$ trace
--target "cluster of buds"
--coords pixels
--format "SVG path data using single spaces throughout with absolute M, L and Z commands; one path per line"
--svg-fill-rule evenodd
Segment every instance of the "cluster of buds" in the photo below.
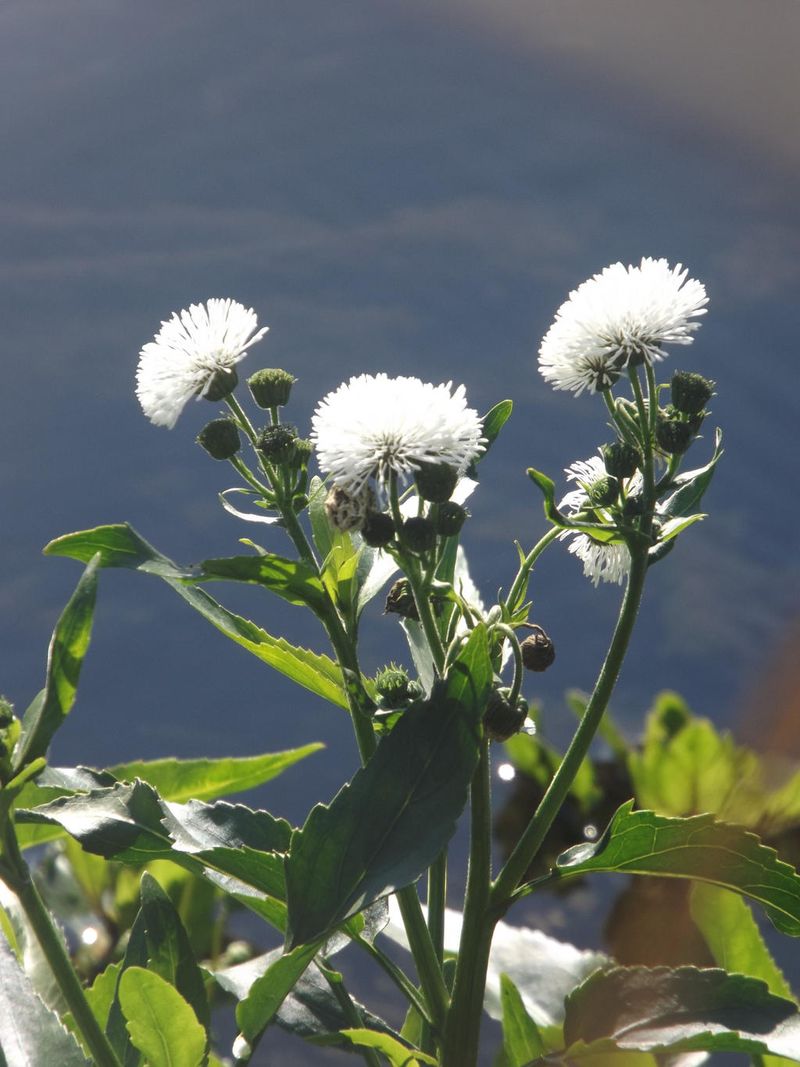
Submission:
M 391 663 L 378 672 L 375 678 L 375 689 L 379 699 L 379 708 L 383 710 L 395 711 L 404 708 L 421 695 L 421 691 L 417 683 L 411 680 L 404 667 Z
M 674 374 L 671 383 L 671 403 L 664 409 L 659 410 L 655 432 L 656 443 L 660 451 L 668 455 L 682 455 L 690 446 L 697 436 L 707 414 L 706 405 L 713 395 L 715 383 L 696 373 L 680 371 Z
M 13 705 L 0 695 L 0 786 L 8 781 L 11 775 L 11 769 L 12 755 L 20 733 L 21 724 L 14 714 Z
M 386 548 L 395 543 L 416 555 L 424 555 L 435 548 L 439 537 L 446 538 L 458 535 L 467 517 L 466 509 L 450 499 L 458 481 L 458 470 L 444 464 L 424 463 L 415 473 L 415 484 L 420 498 L 429 504 L 427 514 L 405 518 L 398 526 L 391 514 L 379 508 L 376 494 L 367 483 L 358 493 L 349 492 L 337 485 L 333 485 L 328 494 L 325 505 L 329 521 L 339 532 L 359 532 L 367 545 L 374 548 Z

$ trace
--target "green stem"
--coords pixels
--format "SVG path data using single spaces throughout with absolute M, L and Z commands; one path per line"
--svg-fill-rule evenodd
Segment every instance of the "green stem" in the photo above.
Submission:
M 326 980 L 333 995 L 341 1008 L 345 1018 L 352 1028 L 359 1029 L 365 1026 L 364 1020 L 359 1009 L 352 999 L 343 982 L 342 975 L 330 966 L 327 959 L 322 958 L 315 962 L 320 972 Z M 370 1067 L 381 1067 L 381 1059 L 373 1048 L 358 1047 L 354 1049 Z
M 656 402 L 653 396 L 649 396 L 649 407 L 645 402 L 638 373 L 636 368 L 631 368 L 629 374 L 639 417 L 643 450 L 643 515 L 649 517 L 654 498 L 653 438 L 651 427 L 652 413 Z M 649 518 L 647 520 L 648 529 L 642 532 L 649 533 Z
M 566 753 L 533 817 L 494 883 L 491 896 L 492 907 L 499 915 L 504 912 L 514 891 L 532 862 L 567 796 L 575 777 L 597 731 L 615 685 L 629 644 L 642 596 L 647 568 L 647 551 L 637 547 L 632 556 L 630 571 L 619 615 L 608 651 L 584 714 Z
M 495 923 L 489 915 L 491 880 L 491 804 L 488 741 L 484 740 L 471 788 L 470 851 L 462 930 L 455 975 L 451 1005 L 447 1018 L 441 1067 L 472 1067 L 476 1062 L 489 953 Z
M 246 435 L 250 441 L 254 448 L 256 448 L 258 436 L 253 426 L 245 412 L 235 397 L 232 393 L 225 397 L 225 402 L 231 411 L 237 424 Z
M 83 989 L 51 917 L 31 877 L 30 872 L 19 849 L 13 825 L 9 819 L 4 829 L 0 876 L 17 897 L 33 930 L 68 1008 L 95 1064 L 99 1067 L 120 1067 L 119 1060 L 93 1014 L 85 997 Z
M 447 849 L 445 848 L 430 867 L 428 874 L 428 892 L 427 896 L 428 918 L 428 928 L 440 968 L 444 957 L 444 922 L 446 903 L 447 877 Z
M 417 1012 L 424 1022 L 428 1021 L 428 1007 L 422 996 L 405 973 L 387 956 L 372 943 L 361 937 L 353 938 L 357 945 L 368 953 L 371 957 L 386 973 Z
M 412 885 L 400 890 L 396 894 L 421 986 L 426 1000 L 433 1025 L 442 1033 L 449 1003 L 449 996 L 441 970 L 415 887 Z
M 249 469 L 239 455 L 230 458 L 230 462 L 237 471 L 247 483 L 258 492 L 265 496 L 270 493 L 269 488 L 261 483 Z
M 506 607 L 513 613 L 519 606 L 525 595 L 530 573 L 536 561 L 541 554 L 558 536 L 561 531 L 559 527 L 554 527 L 544 535 L 523 560 L 518 571 L 505 602 Z

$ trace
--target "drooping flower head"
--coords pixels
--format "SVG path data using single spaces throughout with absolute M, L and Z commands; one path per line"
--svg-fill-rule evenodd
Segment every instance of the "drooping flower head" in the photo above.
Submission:
M 621 584 L 630 570 L 630 554 L 625 544 L 611 543 L 600 543 L 587 534 L 566 530 L 560 535 L 560 539 L 571 538 L 568 550 L 582 562 L 584 575 L 590 579 L 596 587 L 600 581 Z M 577 483 L 578 488 L 567 493 L 559 504 L 559 510 L 573 516 L 591 506 L 590 498 L 592 487 L 607 477 L 603 459 L 599 456 L 592 456 L 588 460 L 574 462 L 565 472 L 568 479 Z M 629 492 L 636 492 L 641 485 L 641 475 L 637 472 L 628 483 Z
M 257 328 L 257 317 L 254 311 L 233 300 L 211 298 L 204 304 L 195 304 L 173 315 L 170 320 L 163 322 L 153 341 L 145 344 L 141 350 L 137 372 L 136 392 L 144 412 L 154 424 L 173 428 L 188 399 L 203 394 L 217 375 L 233 375 L 235 366 L 244 356 L 246 351 L 266 334 L 268 327 Z
M 424 463 L 445 464 L 462 472 L 482 451 L 482 423 L 476 411 L 467 407 L 464 386 L 459 386 L 453 393 L 452 383 L 433 385 L 412 377 L 391 378 L 382 373 L 375 375 L 365 374 L 354 377 L 326 396 L 319 404 L 313 417 L 311 438 L 315 445 L 322 470 L 331 476 L 334 483 L 351 494 L 359 493 L 371 477 L 385 485 L 393 471 L 402 478 L 410 477 Z
M 705 313 L 708 299 L 704 285 L 688 276 L 680 264 L 671 269 L 665 259 L 643 258 L 638 267 L 615 263 L 580 285 L 557 311 L 555 320 L 543 340 L 539 352 L 539 368 L 543 378 L 557 389 L 573 391 L 577 396 L 586 389 L 592 393 L 609 389 L 627 366 L 643 362 L 652 363 L 666 357 L 662 346 L 669 344 L 690 344 L 700 323 L 694 320 Z

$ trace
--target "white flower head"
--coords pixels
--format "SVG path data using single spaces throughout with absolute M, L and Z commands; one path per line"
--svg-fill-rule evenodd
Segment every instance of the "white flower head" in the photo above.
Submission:
M 452 393 L 452 383 L 433 385 L 412 377 L 391 378 L 382 373 L 377 375 L 365 374 L 352 378 L 322 399 L 313 416 L 311 438 L 316 448 L 321 469 L 349 493 L 358 493 L 371 477 L 384 486 L 393 471 L 402 478 L 410 477 L 424 463 L 448 464 L 462 473 L 483 450 L 482 423 L 476 411 L 467 407 L 464 387 L 460 386 Z
M 625 544 L 597 542 L 588 534 L 566 530 L 559 535 L 560 539 L 571 538 L 568 550 L 582 562 L 584 574 L 597 587 L 600 581 L 621 584 L 630 570 L 630 554 Z M 574 462 L 565 472 L 568 479 L 577 483 L 579 487 L 567 493 L 559 504 L 559 509 L 573 516 L 590 504 L 589 491 L 592 485 L 607 476 L 604 463 L 600 456 L 592 456 L 587 460 Z M 641 475 L 638 471 L 628 482 L 628 490 L 635 492 L 641 487 Z
M 667 344 L 690 344 L 700 323 L 694 320 L 705 313 L 708 299 L 704 285 L 693 279 L 687 279 L 688 273 L 680 264 L 671 269 L 666 259 L 643 258 L 639 266 L 624 266 L 619 261 L 581 284 L 558 309 L 555 320 L 543 340 L 539 352 L 539 368 L 543 378 L 557 389 L 574 391 L 577 396 L 586 388 L 592 393 L 610 388 L 627 365 L 643 362 L 652 363 L 666 357 L 662 347 Z
M 141 350 L 138 364 L 136 393 L 145 414 L 154 424 L 172 428 L 188 400 L 203 393 L 218 372 L 232 374 L 236 364 L 244 357 L 246 350 L 266 335 L 268 327 L 258 328 L 256 312 L 233 300 L 212 298 L 205 304 L 193 304 L 162 324 L 153 341 L 145 344 Z

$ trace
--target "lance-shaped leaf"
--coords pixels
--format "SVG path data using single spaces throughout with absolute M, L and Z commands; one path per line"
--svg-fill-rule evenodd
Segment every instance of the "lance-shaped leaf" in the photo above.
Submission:
M 716 822 L 712 815 L 703 814 L 687 818 L 667 818 L 648 811 L 632 811 L 633 800 L 619 807 L 605 833 L 597 842 L 578 845 L 559 855 L 552 877 L 564 878 L 596 871 L 692 878 L 732 889 L 760 903 L 775 926 L 784 933 L 800 937 L 800 876 L 793 867 L 779 859 L 776 852 L 761 843 L 757 836 L 737 826 Z
M 312 810 L 302 830 L 294 833 L 286 868 L 289 921 L 286 944 L 291 947 L 315 940 L 377 899 L 416 880 L 440 852 L 453 833 L 457 819 L 466 804 L 469 785 L 478 759 L 482 716 L 492 677 L 485 627 L 476 627 L 442 685 L 428 702 L 404 714 L 370 760 L 327 806 L 319 805 Z
M 149 1067 L 200 1067 L 205 1058 L 206 1046 L 206 1034 L 189 1005 L 171 985 L 157 974 L 140 967 L 131 967 L 123 972 L 120 981 L 120 1001 L 132 1042 L 144 1056 Z
M 355 1047 L 373 1049 L 381 1053 L 392 1067 L 419 1067 L 423 1064 L 436 1066 L 438 1061 L 431 1056 L 416 1049 L 412 1049 L 397 1038 L 383 1032 L 379 1032 L 364 1028 L 352 1028 L 341 1031 L 342 1035 Z
M 256 787 L 276 777 L 299 761 L 324 747 L 321 743 L 313 743 L 299 748 L 256 756 L 213 759 L 180 759 L 168 758 L 151 761 L 135 761 L 110 768 L 110 772 L 116 779 L 130 782 L 138 778 L 153 786 L 164 800 L 184 802 L 191 799 L 208 801 Z
M 672 485 L 675 490 L 663 504 L 663 514 L 669 517 L 688 516 L 697 509 L 712 479 L 717 463 L 723 453 L 721 446 L 722 436 L 721 430 L 717 429 L 715 435 L 715 446 L 712 458 L 704 467 L 680 474 L 673 480 Z
M 310 944 L 301 945 L 284 954 L 280 954 L 270 965 L 262 976 L 256 980 L 245 998 L 237 1005 L 236 1018 L 244 1037 L 250 1042 L 256 1038 L 272 1020 L 292 988 L 309 965 L 320 946 L 318 941 Z
M 567 999 L 564 1031 L 567 1062 L 577 1062 L 593 1053 L 614 1049 L 622 1051 L 669 1052 L 701 1051 L 769 1053 L 800 1062 L 800 1014 L 795 1003 L 771 994 L 765 984 L 759 980 L 717 969 L 622 967 L 593 975 Z
M 328 657 L 290 644 L 282 638 L 275 638 L 249 620 L 228 611 L 206 592 L 186 582 L 197 578 L 197 573 L 180 567 L 156 550 L 127 524 L 116 524 L 65 535 L 49 543 L 44 553 L 88 561 L 98 552 L 100 556 L 99 565 L 103 567 L 121 567 L 158 575 L 187 602 L 222 633 L 263 661 L 306 688 L 334 704 L 346 709 L 348 705 L 340 668 Z
M 307 605 L 322 611 L 327 605 L 327 600 L 322 582 L 310 565 L 302 561 L 294 561 L 272 554 L 264 556 L 242 556 L 205 560 L 192 577 L 199 581 L 222 579 L 244 582 L 263 586 L 294 605 Z
M 74 703 L 82 662 L 89 645 L 96 596 L 98 559 L 91 559 L 65 609 L 60 617 L 53 633 L 48 654 L 45 686 L 27 710 L 22 721 L 22 730 L 14 758 L 14 773 L 35 759 L 45 755 L 51 739 L 70 711 Z
M 508 1067 L 524 1067 L 542 1056 L 546 1050 L 537 1026 L 526 1010 L 520 994 L 513 982 L 505 973 L 500 976 L 501 990 L 501 999 L 503 1010 L 503 1047 Z
M 4 936 L 0 933 L 0 1062 L 7 1067 L 30 1067 L 34 1065 L 56 1064 L 60 1067 L 86 1067 L 87 1063 L 76 1041 L 63 1026 L 56 1015 L 47 1008 L 33 989 L 28 978 L 22 970 Z

